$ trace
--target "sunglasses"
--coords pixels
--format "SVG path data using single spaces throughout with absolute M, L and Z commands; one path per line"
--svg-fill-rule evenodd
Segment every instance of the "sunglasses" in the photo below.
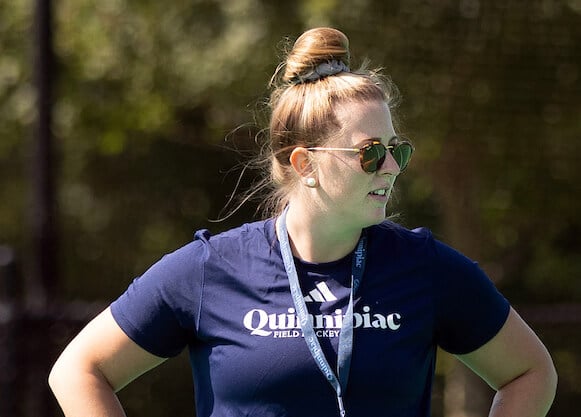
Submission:
M 336 151 L 355 152 L 359 154 L 360 163 L 364 172 L 370 173 L 374 173 L 380 169 L 385 161 L 388 150 L 391 155 L 399 166 L 400 172 L 403 172 L 408 165 L 414 149 L 410 142 L 394 135 L 389 141 L 388 147 L 379 140 L 374 138 L 369 142 L 359 148 L 342 148 L 320 147 L 315 147 L 305 148 L 309 151 Z

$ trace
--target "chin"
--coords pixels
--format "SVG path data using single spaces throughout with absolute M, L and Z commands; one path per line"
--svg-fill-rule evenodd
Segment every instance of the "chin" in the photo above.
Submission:
M 366 223 L 363 227 L 367 227 L 379 224 L 386 220 L 386 208 L 384 207 L 380 209 L 378 209 L 370 210 L 369 214 L 365 220 L 365 224 Z

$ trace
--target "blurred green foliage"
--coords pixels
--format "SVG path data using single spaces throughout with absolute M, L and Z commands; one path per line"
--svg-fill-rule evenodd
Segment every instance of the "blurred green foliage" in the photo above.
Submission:
M 267 93 L 267 84 L 281 56 L 281 40 L 314 26 L 332 25 L 348 33 L 356 63 L 367 57 L 384 68 L 400 88 L 403 97 L 398 112 L 400 131 L 413 139 L 417 150 L 411 167 L 400 180 L 393 209 L 407 226 L 428 225 L 438 237 L 478 260 L 513 303 L 581 302 L 581 198 L 581 140 L 581 0 L 486 1 L 472 0 L 339 1 L 333 0 L 278 2 L 263 0 L 175 0 L 170 3 L 148 0 L 54 0 L 54 38 L 57 63 L 53 127 L 58 156 L 58 198 L 61 251 L 60 295 L 63 299 L 110 300 L 119 294 L 133 277 L 166 252 L 188 242 L 194 230 L 205 227 L 217 232 L 255 217 L 251 202 L 226 222 L 214 223 L 235 188 L 241 165 L 256 147 L 254 115 Z M 35 95 L 32 85 L 31 2 L 22 0 L 0 2 L 0 243 L 14 246 L 25 255 L 28 250 L 29 154 Z M 242 187 L 252 187 L 253 172 L 243 178 Z M 572 360 L 565 351 L 560 356 L 565 362 Z

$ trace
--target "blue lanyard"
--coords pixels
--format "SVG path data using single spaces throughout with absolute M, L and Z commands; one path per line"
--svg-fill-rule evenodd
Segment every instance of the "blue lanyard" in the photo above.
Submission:
M 367 239 L 364 232 L 357 245 L 352 262 L 351 287 L 349 302 L 342 324 L 338 347 L 337 374 L 334 373 L 325 357 L 313 328 L 312 322 L 309 318 L 308 311 L 301 291 L 297 273 L 289 241 L 286 223 L 287 206 L 277 224 L 277 232 L 283 260 L 289 281 L 290 289 L 297 316 L 307 345 L 312 356 L 319 368 L 336 392 L 340 416 L 345 417 L 346 413 L 343 403 L 343 394 L 346 388 L 349 374 L 353 344 L 353 297 L 361 282 L 365 265 Z

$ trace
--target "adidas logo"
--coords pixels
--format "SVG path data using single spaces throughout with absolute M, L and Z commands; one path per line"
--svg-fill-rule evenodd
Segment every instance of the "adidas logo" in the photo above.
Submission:
M 337 300 L 337 297 L 332 293 L 328 287 L 325 282 L 321 282 L 316 284 L 316 288 L 310 291 L 309 294 L 304 297 L 305 302 L 317 302 L 321 303 L 324 302 L 328 302 Z

